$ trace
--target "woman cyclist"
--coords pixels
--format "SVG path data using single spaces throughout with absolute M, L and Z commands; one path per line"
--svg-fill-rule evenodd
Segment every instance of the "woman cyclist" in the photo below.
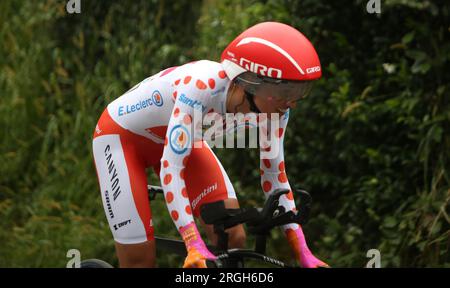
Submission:
M 100 117 L 93 136 L 93 153 L 105 211 L 115 242 L 116 250 L 121 267 L 155 267 L 155 244 L 150 206 L 148 201 L 146 169 L 152 167 L 160 177 L 169 213 L 185 243 L 188 254 L 183 267 L 205 267 L 206 259 L 215 260 L 215 256 L 208 250 L 197 229 L 194 218 L 199 218 L 199 209 L 205 203 L 224 200 L 226 208 L 238 208 L 239 206 L 233 187 L 221 164 L 206 142 L 197 137 L 192 128 L 195 113 L 200 113 L 201 117 L 211 113 L 222 115 L 226 113 L 278 113 L 280 117 L 280 128 L 273 132 L 278 139 L 280 153 L 274 158 L 264 158 L 262 148 L 260 163 L 262 188 L 266 197 L 277 188 L 290 188 L 284 164 L 283 141 L 290 109 L 295 107 L 297 101 L 307 95 L 311 88 L 312 81 L 321 77 L 320 61 L 314 48 L 304 35 L 290 26 L 275 22 L 264 22 L 251 27 L 238 36 L 222 53 L 221 63 L 204 60 L 166 69 L 146 79 L 109 104 Z M 301 267 L 328 267 L 325 263 L 316 258 L 308 248 L 301 227 L 295 223 L 283 226 L 284 233 Z M 240 225 L 229 229 L 229 248 L 243 248 L 245 240 L 244 228 Z M 280 203 L 287 210 L 295 209 L 292 191 L 280 198 Z M 215 244 L 217 240 L 210 225 L 206 225 L 199 219 L 210 241 Z

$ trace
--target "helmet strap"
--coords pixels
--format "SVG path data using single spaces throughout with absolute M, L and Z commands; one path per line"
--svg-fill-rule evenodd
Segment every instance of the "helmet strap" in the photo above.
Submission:
M 254 98 L 254 95 L 244 90 L 246 99 L 248 100 L 250 106 L 250 110 L 255 113 L 261 113 L 261 112 L 256 105 L 253 98 Z

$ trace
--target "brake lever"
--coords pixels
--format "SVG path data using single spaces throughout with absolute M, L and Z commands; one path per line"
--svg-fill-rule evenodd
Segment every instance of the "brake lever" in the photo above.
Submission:
M 268 198 L 261 213 L 262 219 L 267 219 L 271 218 L 276 209 L 278 208 L 279 204 L 279 198 L 283 195 L 289 193 L 289 189 L 284 189 L 278 188 L 280 189 L 277 189 L 273 192 L 271 194 Z
M 298 189 L 297 189 L 295 194 L 300 196 L 300 204 L 298 205 L 299 209 L 296 211 L 290 211 L 286 212 L 282 206 L 279 206 L 279 199 L 282 195 L 286 194 L 290 191 L 286 189 L 277 189 L 271 194 L 267 200 L 265 205 L 261 212 L 261 221 L 257 223 L 251 223 L 251 226 L 263 225 L 256 229 L 261 231 L 268 230 L 276 226 L 282 225 L 290 223 L 296 223 L 302 225 L 307 223 L 309 219 L 310 209 L 312 201 L 312 197 L 307 191 Z M 265 224 L 260 222 L 264 221 Z

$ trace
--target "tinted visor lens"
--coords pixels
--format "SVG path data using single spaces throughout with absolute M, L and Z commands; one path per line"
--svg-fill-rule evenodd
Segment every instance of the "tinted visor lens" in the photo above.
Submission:
M 264 77 L 258 75 L 253 73 L 245 73 L 237 77 L 238 83 L 246 91 L 254 95 L 278 101 L 292 102 L 306 97 L 312 89 L 313 85 L 313 81 L 290 81 Z

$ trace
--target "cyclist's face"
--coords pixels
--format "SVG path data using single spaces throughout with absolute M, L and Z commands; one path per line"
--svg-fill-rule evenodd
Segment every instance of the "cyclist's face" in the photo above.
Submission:
M 293 109 L 296 107 L 297 103 L 298 100 L 289 100 L 272 97 L 265 95 L 256 94 L 254 98 L 254 101 L 257 106 L 262 113 L 269 113 L 267 114 L 275 113 L 279 113 L 281 117 L 288 109 Z
M 237 83 L 241 90 L 250 95 L 254 95 L 253 99 L 258 109 L 263 113 L 275 113 L 284 114 L 287 110 L 295 107 L 297 101 L 306 97 L 312 89 L 313 81 L 297 81 L 276 79 L 257 75 L 251 72 L 245 72 L 238 76 L 233 83 Z
M 272 113 L 278 113 L 282 115 L 289 109 L 295 108 L 297 103 L 298 99 L 290 100 L 286 100 L 286 98 L 272 97 L 266 93 L 262 94 L 257 92 L 253 99 L 256 105 L 261 112 L 262 113 L 266 113 L 270 115 Z M 238 85 L 233 85 L 229 92 L 227 104 L 227 111 L 237 113 L 235 112 L 247 113 L 251 112 L 249 105 L 245 98 L 245 94 L 243 88 Z M 248 105 L 241 105 L 245 103 Z

